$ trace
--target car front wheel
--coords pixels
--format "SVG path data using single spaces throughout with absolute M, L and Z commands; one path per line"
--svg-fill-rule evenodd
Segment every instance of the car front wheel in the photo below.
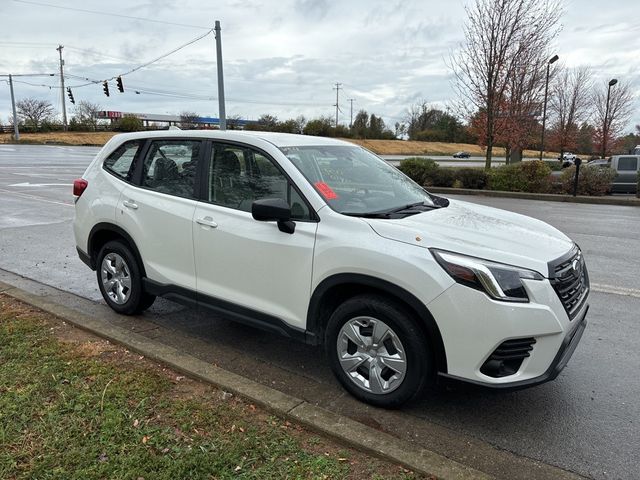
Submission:
M 97 268 L 97 278 L 100 290 L 105 301 L 113 310 L 119 313 L 129 315 L 140 313 L 151 306 L 154 301 L 155 297 L 144 292 L 142 285 L 142 277 L 137 261 L 128 246 L 118 241 L 110 241 L 103 246 L 98 255 Z
M 395 408 L 418 395 L 431 379 L 432 364 L 429 346 L 422 332 L 407 309 L 400 304 L 379 296 L 371 295 L 361 295 L 348 300 L 338 307 L 329 319 L 326 332 L 325 344 L 331 368 L 343 387 L 357 398 L 372 405 L 389 408 Z

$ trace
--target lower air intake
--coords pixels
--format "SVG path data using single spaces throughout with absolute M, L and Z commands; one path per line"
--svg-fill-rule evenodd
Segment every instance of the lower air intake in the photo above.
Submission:
M 530 352 L 536 342 L 535 338 L 529 337 L 530 338 L 515 339 L 507 340 L 500 344 L 484 363 L 480 370 L 485 375 L 495 378 L 503 377 L 515 374 L 519 369 L 525 358 L 530 356 Z

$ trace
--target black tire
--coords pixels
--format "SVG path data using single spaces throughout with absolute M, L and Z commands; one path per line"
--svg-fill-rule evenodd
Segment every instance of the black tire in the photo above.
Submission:
M 151 306 L 155 300 L 155 296 L 149 294 L 143 291 L 141 269 L 135 257 L 128 246 L 124 243 L 120 241 L 109 241 L 100 250 L 97 259 L 97 267 L 96 271 L 99 288 L 106 303 L 115 311 L 121 314 L 130 315 L 139 314 Z M 126 266 L 126 270 L 130 283 L 130 288 L 127 288 L 126 292 L 128 296 L 123 303 L 119 303 L 112 298 L 106 290 L 102 279 L 103 271 L 102 267 L 104 258 L 110 254 L 116 254 L 121 258 Z
M 425 335 L 408 309 L 399 303 L 381 296 L 367 294 L 354 297 L 346 301 L 335 310 L 329 319 L 325 333 L 325 348 L 331 369 L 344 388 L 356 398 L 372 405 L 387 408 L 396 408 L 419 395 L 428 383 L 433 383 L 433 363 L 430 345 Z M 360 316 L 381 320 L 390 328 L 402 344 L 406 358 L 406 370 L 399 386 L 388 393 L 373 393 L 358 385 L 343 369 L 339 361 L 338 344 L 341 329 L 349 321 Z

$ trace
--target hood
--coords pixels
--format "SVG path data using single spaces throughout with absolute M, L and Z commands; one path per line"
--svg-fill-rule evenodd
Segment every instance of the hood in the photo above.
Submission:
M 572 240 L 555 228 L 542 221 L 518 214 L 498 209 L 451 199 L 449 206 L 398 219 L 364 219 L 378 235 L 393 240 L 427 248 L 436 248 L 535 270 L 547 277 L 548 273 L 547 263 L 567 253 L 573 246 Z

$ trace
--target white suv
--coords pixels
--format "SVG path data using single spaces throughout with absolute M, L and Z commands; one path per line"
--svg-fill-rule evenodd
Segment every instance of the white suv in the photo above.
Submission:
M 585 328 L 589 279 L 581 251 L 567 236 L 543 222 L 509 212 L 434 196 L 368 150 L 334 139 L 261 132 L 166 131 L 117 135 L 108 142 L 74 186 L 76 205 L 74 229 L 79 257 L 96 272 L 99 286 L 107 305 L 123 314 L 137 314 L 149 307 L 157 296 L 210 308 L 215 313 L 315 345 L 324 344 L 331 368 L 344 387 L 359 399 L 380 406 L 395 407 L 415 396 L 440 375 L 500 389 L 529 386 L 555 378 L 571 356 Z

